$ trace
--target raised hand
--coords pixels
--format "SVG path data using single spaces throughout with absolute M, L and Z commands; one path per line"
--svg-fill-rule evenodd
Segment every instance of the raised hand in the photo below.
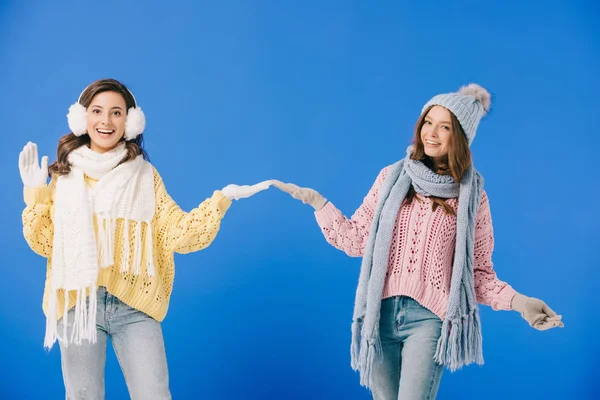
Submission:
M 37 144 L 28 141 L 19 155 L 19 170 L 22 181 L 25 187 L 33 187 L 45 185 L 48 177 L 48 156 L 43 156 L 41 160 L 41 167 L 38 160 L 38 153 Z

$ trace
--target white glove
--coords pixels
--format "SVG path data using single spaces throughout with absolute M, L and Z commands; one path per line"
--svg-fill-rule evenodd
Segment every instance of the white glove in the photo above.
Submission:
M 238 200 L 242 198 L 246 198 L 250 197 L 259 192 L 267 189 L 271 186 L 272 182 L 269 180 L 250 186 L 246 185 L 241 186 L 233 184 L 228 185 L 220 190 L 227 198 L 231 200 L 233 199 Z
M 19 155 L 19 170 L 22 181 L 25 187 L 31 187 L 42 186 L 47 183 L 48 173 L 48 156 L 43 156 L 41 160 L 41 167 L 38 162 L 38 153 L 37 144 L 28 141 Z

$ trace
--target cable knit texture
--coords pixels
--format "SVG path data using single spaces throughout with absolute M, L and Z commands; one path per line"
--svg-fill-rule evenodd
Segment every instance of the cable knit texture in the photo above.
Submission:
M 154 265 L 152 251 L 152 235 L 148 233 L 143 243 L 138 232 L 144 224 L 148 230 L 155 210 L 152 166 L 140 155 L 126 163 L 120 163 L 128 152 L 123 141 L 112 150 L 102 153 L 95 152 L 85 145 L 73 150 L 67 157 L 72 170 L 68 174 L 57 177 L 53 202 L 55 209 L 53 218 L 54 232 L 53 240 L 51 290 L 55 295 L 49 297 L 46 331 L 44 346 L 50 349 L 57 340 L 79 344 L 85 339 L 93 343 L 96 339 L 96 302 L 85 303 L 86 293 L 94 298 L 99 269 L 114 265 L 114 229 L 117 219 L 135 223 L 135 230 L 132 259 L 129 258 L 129 249 L 125 249 L 121 263 L 121 272 L 131 271 L 137 275 L 143 273 L 154 276 Z M 63 324 L 63 333 L 57 332 L 57 298 L 59 289 L 77 292 L 72 333 L 67 337 L 67 320 Z M 99 181 L 91 189 L 85 180 L 86 175 Z M 141 258 L 143 248 L 147 254 L 144 265 Z M 125 236 L 124 243 L 129 245 L 129 238 Z
M 113 229 L 114 233 L 114 263 L 106 268 L 100 268 L 95 286 L 102 286 L 126 304 L 147 314 L 160 322 L 166 315 L 172 290 L 175 271 L 174 264 L 174 253 L 184 254 L 200 250 L 209 246 L 219 231 L 220 223 L 231 203 L 220 191 L 216 191 L 196 208 L 189 212 L 184 212 L 169 195 L 157 170 L 152 167 L 155 208 L 151 223 L 142 225 L 120 218 L 116 219 Z M 54 205 L 56 177 L 46 186 L 24 188 L 24 198 L 26 205 L 22 215 L 24 237 L 33 251 L 48 259 L 44 294 L 42 308 L 48 317 L 49 300 L 52 293 L 52 262 L 54 231 Z M 147 257 L 153 253 L 155 269 L 154 275 L 142 274 L 138 275 L 127 269 L 122 267 L 122 259 L 134 260 L 134 250 L 136 242 L 148 243 L 147 238 L 148 233 L 152 238 L 152 250 L 143 246 L 139 255 L 142 265 L 149 265 Z M 65 311 L 70 309 L 76 305 L 77 291 L 67 291 L 68 302 L 65 302 L 65 290 L 59 290 L 57 319 L 61 319 Z M 85 175 L 85 181 L 91 189 L 99 182 Z M 98 218 L 94 216 L 94 227 L 97 238 L 100 230 Z
M 441 207 L 432 212 L 432 201 L 427 197 L 416 194 L 417 198 L 410 204 L 405 204 L 400 208 L 393 233 L 388 267 L 383 294 L 383 298 L 402 295 L 411 297 L 433 312 L 443 320 L 446 316 L 456 237 L 456 215 L 446 215 Z M 381 171 L 363 202 L 349 220 L 330 202 L 314 214 L 327 241 L 350 256 L 361 257 L 364 253 L 380 189 L 390 167 L 390 165 Z M 475 234 L 474 267 L 475 289 L 478 302 L 490 306 L 495 310 L 511 310 L 510 302 L 516 292 L 510 285 L 498 279 L 492 260 L 494 241 L 492 222 L 488 197 L 484 189 L 476 221 Z M 453 198 L 446 201 L 457 212 L 457 199 Z

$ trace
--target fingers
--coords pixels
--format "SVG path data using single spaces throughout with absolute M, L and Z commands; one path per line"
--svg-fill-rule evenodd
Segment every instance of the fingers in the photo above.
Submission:
M 548 320 L 541 321 L 532 326 L 538 330 L 543 331 L 551 329 L 556 327 L 560 327 L 560 328 L 564 327 L 564 322 L 563 324 L 561 320 L 556 320 L 546 319 Z
M 272 180 L 272 185 L 285 192 L 289 194 L 292 194 L 296 192 L 300 189 L 297 185 L 289 183 L 284 183 L 277 180 Z
M 258 192 L 268 189 L 271 184 L 271 181 L 264 181 L 257 184 L 251 186 L 249 185 L 241 185 L 243 186 L 232 184 L 228 185 L 221 190 L 229 199 L 238 200 L 241 198 L 247 198 L 252 196 Z
M 267 189 L 271 186 L 272 182 L 269 180 L 254 184 L 256 185 L 252 185 L 252 189 L 256 191 L 257 192 L 262 191 Z
M 274 186 L 281 190 L 285 190 L 283 189 L 286 185 L 282 182 L 277 180 L 272 180 L 272 182 L 273 186 Z
M 231 184 L 221 190 L 225 191 L 227 196 L 229 196 L 235 199 L 250 197 L 258 192 L 266 190 L 272 185 L 296 198 L 302 189 L 294 184 L 286 183 L 276 180 L 266 180 L 253 185 L 244 185 L 240 186 Z
M 26 160 L 25 149 L 21 151 L 19 155 L 19 167 L 20 169 L 24 169 L 26 165 Z
M 557 315 L 556 311 L 555 313 L 548 305 L 544 303 L 542 307 L 542 312 L 543 312 L 550 317 L 553 317 Z
M 41 169 L 45 172 L 47 173 L 48 169 L 48 156 L 43 156 L 41 160 Z
M 545 305 L 544 305 L 540 311 L 534 316 L 530 319 L 530 325 L 538 330 L 547 330 L 556 327 L 564 327 L 564 323 L 562 321 L 562 315 L 557 315 L 555 312 Z M 549 317 L 550 314 L 554 314 Z
M 31 142 L 28 142 L 24 148 L 23 153 L 24 151 L 24 159 L 25 167 L 27 167 L 30 165 L 31 153 Z
M 540 313 L 538 313 L 532 317 L 530 317 L 527 319 L 530 325 L 531 326 L 537 329 L 537 327 L 543 324 L 544 324 L 547 319 L 547 315 Z
M 34 143 L 30 142 L 28 143 L 27 156 L 27 166 L 30 167 L 33 165 L 35 161 L 34 156 Z
M 24 168 L 33 166 L 37 165 L 38 159 L 38 152 L 37 145 L 29 141 L 23 148 L 20 154 L 19 159 L 19 163 L 20 167 Z
M 288 187 L 292 185 L 293 184 L 287 184 L 282 182 L 278 180 L 272 180 L 272 185 L 282 190 L 283 190 Z
M 267 189 L 271 186 L 271 182 L 269 181 L 266 181 L 255 184 L 251 186 L 243 186 L 243 192 L 245 197 L 249 197 L 252 196 L 257 193 L 263 191 Z
M 33 143 L 32 144 L 32 148 L 30 164 L 32 166 L 37 166 L 39 161 L 38 156 L 38 151 L 37 144 Z

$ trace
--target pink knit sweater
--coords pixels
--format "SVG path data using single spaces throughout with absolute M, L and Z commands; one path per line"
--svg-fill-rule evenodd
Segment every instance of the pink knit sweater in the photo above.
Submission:
M 391 245 L 388 269 L 382 298 L 403 295 L 411 297 L 443 319 L 446 314 L 451 278 L 456 236 L 456 216 L 446 215 L 441 207 L 437 207 L 436 211 L 432 211 L 432 201 L 427 197 L 418 195 L 410 205 L 403 204 L 398 215 Z M 330 201 L 320 210 L 314 213 L 327 241 L 350 256 L 359 257 L 363 255 L 370 231 L 371 224 L 378 199 L 379 191 L 390 167 L 390 165 L 381 171 L 362 204 L 350 219 L 346 218 Z M 494 244 L 493 230 L 488 197 L 484 190 L 476 222 L 474 257 L 474 273 L 475 289 L 478 302 L 490 306 L 495 310 L 510 310 L 511 300 L 516 292 L 511 286 L 497 278 L 491 258 Z M 456 211 L 457 199 L 450 199 L 446 202 Z

